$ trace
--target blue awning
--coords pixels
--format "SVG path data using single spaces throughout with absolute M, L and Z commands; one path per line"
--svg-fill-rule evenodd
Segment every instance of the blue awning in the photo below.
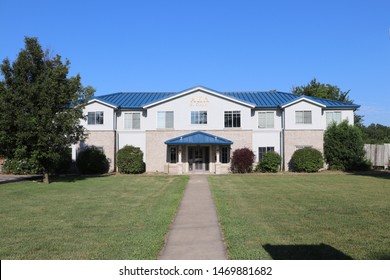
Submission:
M 165 141 L 164 143 L 168 145 L 229 145 L 233 144 L 233 142 L 224 138 L 203 132 L 199 131 L 184 135 Z

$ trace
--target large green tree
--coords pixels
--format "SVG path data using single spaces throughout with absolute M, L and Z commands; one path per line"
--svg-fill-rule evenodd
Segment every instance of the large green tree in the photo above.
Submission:
M 80 119 L 85 117 L 83 111 L 86 101 L 95 92 L 92 87 L 82 87 L 80 75 L 68 78 L 70 61 L 63 62 L 59 55 L 49 56 L 49 51 L 44 51 L 40 45 L 37 38 L 25 37 L 25 48 L 21 50 L 13 64 L 6 57 L 1 65 L 1 73 L 4 79 L 0 81 L 0 155 L 10 158 L 28 158 L 33 160 L 42 168 L 45 182 L 49 183 L 49 175 L 53 168 L 70 146 L 84 138 L 84 129 L 80 124 Z
M 350 90 L 346 91 L 343 91 L 338 87 L 334 85 L 320 83 L 315 78 L 310 81 L 307 85 L 294 87 L 292 88 L 292 92 L 296 94 L 310 96 L 327 99 L 335 100 L 351 104 L 354 102 L 348 96 Z M 362 126 L 363 116 L 355 114 L 355 124 Z

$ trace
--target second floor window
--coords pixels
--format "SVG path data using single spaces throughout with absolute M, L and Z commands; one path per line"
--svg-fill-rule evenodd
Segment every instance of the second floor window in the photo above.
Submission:
M 326 112 L 326 124 L 328 127 L 331 123 L 335 122 L 337 124 L 341 123 L 341 112 Z
M 159 129 L 166 128 L 174 128 L 174 112 L 172 111 L 160 111 L 158 112 L 157 113 L 157 128 L 161 128 Z
M 207 124 L 207 111 L 192 111 L 191 114 L 191 124 Z
M 258 115 L 258 128 L 274 128 L 274 112 L 259 112 Z
M 225 111 L 224 114 L 224 127 L 226 128 L 237 127 L 241 127 L 241 112 L 239 111 Z
M 87 121 L 88 125 L 94 125 L 103 124 L 104 122 L 104 112 L 100 111 L 95 111 L 97 112 L 88 112 L 87 116 L 88 120 Z
M 127 129 L 140 129 L 140 113 L 124 113 L 124 128 Z
M 312 111 L 297 111 L 295 112 L 296 124 L 312 124 Z

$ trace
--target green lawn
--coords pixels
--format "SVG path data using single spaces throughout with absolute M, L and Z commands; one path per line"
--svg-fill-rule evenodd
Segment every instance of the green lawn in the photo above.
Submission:
M 224 233 L 230 259 L 316 259 L 320 258 L 329 259 L 390 259 L 390 176 L 362 176 L 342 174 L 324 174 L 282 175 L 245 175 L 215 176 L 209 177 L 217 209 Z
M 52 183 L 48 185 L 35 182 L 24 182 L 4 184 L 0 186 L 0 259 L 156 259 L 164 243 L 164 239 L 182 196 L 188 177 L 184 176 L 110 176 L 104 177 L 86 178 Z

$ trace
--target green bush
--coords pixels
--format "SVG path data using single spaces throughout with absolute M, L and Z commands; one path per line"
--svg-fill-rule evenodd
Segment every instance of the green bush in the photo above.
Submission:
M 359 170 L 370 167 L 365 162 L 364 155 L 365 157 L 364 144 L 361 130 L 357 127 L 349 124 L 346 120 L 338 125 L 334 123 L 329 126 L 328 127 L 324 135 L 324 157 L 329 166 L 329 169 L 346 170 Z
M 9 158 L 4 161 L 3 169 L 2 172 L 8 174 L 26 175 L 35 174 L 42 174 L 43 170 L 42 169 L 36 161 L 30 158 Z
M 239 149 L 236 149 L 233 153 L 231 161 L 231 171 L 234 173 L 245 173 L 252 172 L 252 167 L 254 160 L 255 156 L 252 150 L 251 150 L 247 148 L 243 148 Z
M 76 165 L 80 173 L 85 174 L 100 174 L 107 173 L 109 169 L 109 163 L 105 155 L 102 151 L 97 148 L 93 146 L 89 146 L 79 152 L 78 157 L 77 155 Z
M 294 171 L 295 172 L 317 172 L 322 168 L 324 163 L 323 158 L 321 152 L 315 149 L 311 148 L 305 148 L 297 150 L 296 150 L 293 155 L 290 162 L 290 170 Z
M 279 171 L 281 162 L 281 158 L 279 154 L 271 151 L 272 152 L 269 152 L 264 155 L 262 160 L 257 164 L 256 171 L 263 172 L 271 172 L 275 173 Z
M 132 146 L 126 145 L 118 151 L 117 156 L 117 164 L 118 170 L 120 173 L 131 174 L 136 174 L 143 173 L 145 170 L 145 165 L 143 161 L 143 153 L 139 148 Z

